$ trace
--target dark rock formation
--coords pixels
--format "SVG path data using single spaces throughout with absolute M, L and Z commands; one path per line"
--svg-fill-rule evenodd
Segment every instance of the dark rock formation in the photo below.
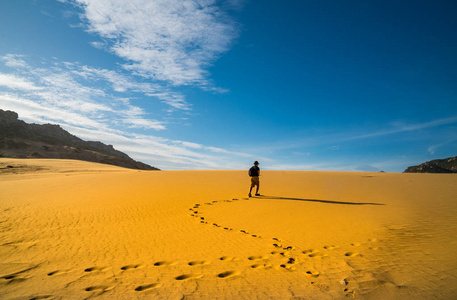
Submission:
M 411 166 L 406 169 L 403 173 L 457 173 L 457 157 L 453 157 L 444 159 L 439 159 L 426 162 L 417 166 Z
M 42 125 L 34 124 L 28 124 L 18 119 L 18 115 L 16 112 L 0 110 L 0 157 L 21 158 L 43 158 L 74 159 L 107 164 L 119 166 L 127 168 L 145 170 L 159 170 L 159 169 L 131 159 L 128 155 L 113 148 L 113 146 L 104 144 L 100 142 L 89 141 L 85 141 L 71 134 L 63 129 L 58 125 L 46 124 Z

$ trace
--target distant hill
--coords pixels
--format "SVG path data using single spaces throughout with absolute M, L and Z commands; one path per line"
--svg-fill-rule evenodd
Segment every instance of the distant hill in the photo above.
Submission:
M 457 173 L 457 157 L 453 157 L 444 159 L 439 159 L 426 162 L 417 166 L 411 166 L 406 169 L 403 173 Z
M 127 168 L 145 170 L 159 170 L 159 169 L 132 159 L 126 154 L 115 149 L 111 145 L 107 145 L 100 142 L 90 141 L 85 141 L 71 134 L 63 129 L 58 125 L 46 124 L 42 125 L 25 123 L 24 121 L 18 119 L 18 113 L 11 111 L 5 111 L 0 109 L 0 157 L 19 158 L 43 158 L 66 159 L 73 159 L 114 165 Z

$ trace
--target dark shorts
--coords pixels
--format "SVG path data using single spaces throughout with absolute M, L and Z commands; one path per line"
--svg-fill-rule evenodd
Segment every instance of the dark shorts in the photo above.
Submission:
M 251 187 L 258 186 L 259 186 L 260 182 L 259 181 L 259 177 L 257 176 L 252 176 L 251 179 Z

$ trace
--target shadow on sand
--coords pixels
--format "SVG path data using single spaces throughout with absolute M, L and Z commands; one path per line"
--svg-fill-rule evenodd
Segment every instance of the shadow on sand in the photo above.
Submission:
M 330 204 L 351 205 L 384 205 L 386 204 L 378 203 L 369 203 L 349 202 L 345 202 L 326 200 L 310 199 L 296 198 L 284 197 L 272 196 L 263 195 L 254 197 L 255 198 L 265 199 L 284 200 L 304 201 L 311 202 L 316 202 Z

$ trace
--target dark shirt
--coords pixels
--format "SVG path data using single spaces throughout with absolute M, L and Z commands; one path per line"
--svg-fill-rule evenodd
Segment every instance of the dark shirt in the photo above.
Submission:
M 253 177 L 255 176 L 259 176 L 259 174 L 260 168 L 257 166 L 252 166 L 249 171 L 249 176 Z

